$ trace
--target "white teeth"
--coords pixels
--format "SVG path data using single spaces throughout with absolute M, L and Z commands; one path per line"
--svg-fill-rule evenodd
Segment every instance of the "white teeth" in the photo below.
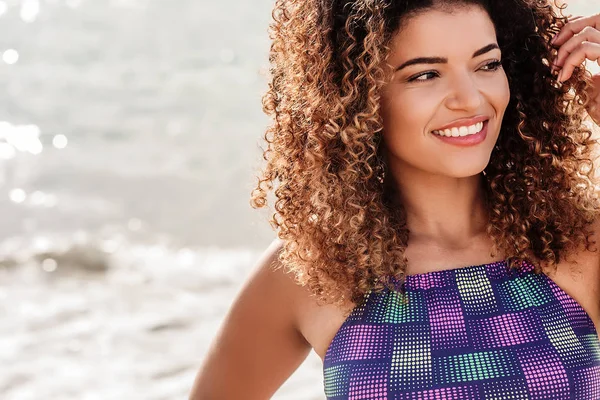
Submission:
M 433 133 L 443 136 L 452 137 L 466 136 L 475 134 L 480 132 L 483 128 L 483 121 L 478 123 L 470 126 L 463 126 L 459 128 L 456 127 L 439 131 L 433 131 Z

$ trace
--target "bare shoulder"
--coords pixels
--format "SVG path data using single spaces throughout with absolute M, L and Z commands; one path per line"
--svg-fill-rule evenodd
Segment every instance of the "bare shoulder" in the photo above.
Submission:
M 593 243 L 590 250 L 582 249 L 575 253 L 568 256 L 566 262 L 566 263 L 574 268 L 569 269 L 571 274 L 576 280 L 583 280 L 590 281 L 590 283 L 599 283 L 595 281 L 600 278 L 600 213 L 590 225 L 591 235 L 590 239 Z
M 296 284 L 292 276 L 281 267 L 278 257 L 283 244 L 276 239 L 262 254 L 230 308 L 197 376 L 191 396 L 193 400 L 224 398 L 260 399 L 269 398 L 297 368 L 310 352 L 311 347 L 300 332 L 297 315 L 300 304 L 299 298 L 306 295 L 304 288 Z
M 593 243 L 590 250 L 586 250 L 577 255 L 578 261 L 576 272 L 571 275 L 575 280 L 574 288 L 580 292 L 573 297 L 579 297 L 580 301 L 594 322 L 600 335 L 600 213 L 590 226 L 592 232 L 591 239 Z
M 256 265 L 256 267 L 250 281 L 258 285 L 265 285 L 264 289 L 268 289 L 274 297 L 271 299 L 278 298 L 282 300 L 288 301 L 295 306 L 288 310 L 295 319 L 298 308 L 302 306 L 302 300 L 306 300 L 309 295 L 308 291 L 303 287 L 297 284 L 292 273 L 287 271 L 279 259 L 279 255 L 283 248 L 283 242 L 277 238 L 269 246 L 262 255 Z
M 600 215 L 598 215 L 589 227 L 592 233 L 590 238 L 593 243 L 590 250 L 581 249 L 571 254 L 567 255 L 566 259 L 560 262 L 556 271 L 548 273 L 548 276 L 554 280 L 556 284 L 577 301 L 584 309 L 591 318 L 596 326 L 600 328 Z
M 599 213 L 590 227 L 592 232 L 591 240 L 593 243 L 590 251 L 585 251 L 582 260 L 581 277 L 593 298 L 593 302 L 598 306 L 598 315 L 600 318 L 600 215 Z

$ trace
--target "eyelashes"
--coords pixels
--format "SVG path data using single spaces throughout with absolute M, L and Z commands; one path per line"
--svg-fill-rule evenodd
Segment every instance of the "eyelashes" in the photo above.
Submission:
M 427 82 L 433 79 L 419 79 L 419 78 L 430 75 L 434 75 L 434 78 L 439 76 L 438 71 L 428 71 L 419 74 L 408 79 L 408 82 Z M 500 60 L 494 60 L 482 66 L 482 71 L 490 72 L 494 72 L 501 68 L 502 64 Z M 483 69 L 484 68 L 489 68 L 487 69 Z
M 495 71 L 502 67 L 502 63 L 498 60 L 495 60 L 485 65 L 484 67 L 489 67 L 491 68 L 486 71 Z

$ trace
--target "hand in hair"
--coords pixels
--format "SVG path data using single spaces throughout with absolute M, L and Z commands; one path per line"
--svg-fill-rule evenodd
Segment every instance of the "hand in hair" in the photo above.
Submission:
M 580 66 L 585 60 L 596 61 L 600 66 L 600 14 L 596 14 L 588 17 L 576 17 L 566 24 L 554 38 L 551 43 L 558 49 L 558 53 L 553 65 L 554 70 L 560 70 L 558 77 L 558 82 L 564 82 L 571 78 L 575 68 Z M 596 74 L 592 76 L 592 83 L 587 94 L 589 99 L 586 108 L 591 118 L 600 126 L 600 74 Z

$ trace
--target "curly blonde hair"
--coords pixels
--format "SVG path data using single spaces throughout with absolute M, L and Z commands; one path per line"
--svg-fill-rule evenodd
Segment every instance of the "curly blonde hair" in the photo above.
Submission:
M 568 20 L 562 13 L 564 6 L 540 0 L 276 0 L 270 31 L 270 87 L 263 97 L 263 110 L 273 121 L 266 131 L 265 167 L 251 196 L 252 207 L 266 206 L 268 193 L 274 189 L 276 199 L 271 223 L 284 244 L 280 256 L 281 265 L 294 272 L 299 284 L 306 285 L 321 303 L 359 302 L 369 291 L 392 287 L 391 276 L 403 283 L 407 264 L 405 253 L 409 236 L 405 212 L 387 179 L 381 179 L 386 168 L 382 155 L 382 122 L 379 111 L 380 91 L 386 80 L 383 64 L 388 58 L 390 40 L 405 19 L 430 8 L 475 5 L 485 8 L 494 23 L 511 92 L 498 141 L 484 172 L 485 200 L 490 215 L 487 232 L 494 242 L 494 251 L 501 250 L 509 257 L 511 269 L 525 259 L 533 263 L 540 274 L 542 265 L 554 267 L 567 253 L 583 244 L 588 251 L 593 243 L 589 226 L 595 219 L 600 208 L 595 188 L 591 130 L 584 123 L 588 100 L 586 93 L 591 78 L 584 68 L 577 68 L 571 78 L 561 86 L 553 77 L 548 63 L 557 52 L 548 43 Z

